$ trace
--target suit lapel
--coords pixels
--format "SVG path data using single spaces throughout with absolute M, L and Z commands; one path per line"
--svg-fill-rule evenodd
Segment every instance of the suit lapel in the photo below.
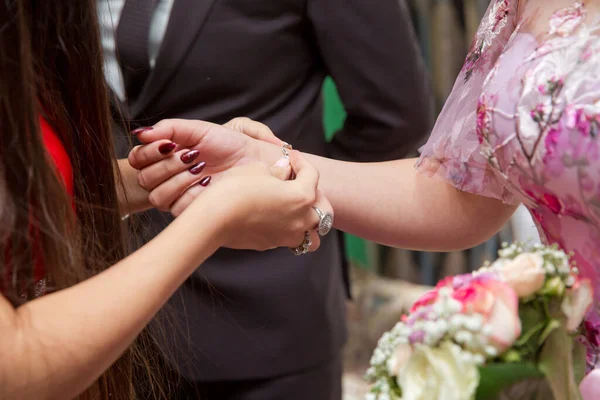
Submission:
M 166 32 L 159 51 L 155 66 L 148 78 L 136 102 L 131 104 L 130 113 L 131 117 L 136 118 L 145 107 L 153 100 L 180 65 L 201 29 L 212 6 L 216 0 L 175 0 L 173 5 Z

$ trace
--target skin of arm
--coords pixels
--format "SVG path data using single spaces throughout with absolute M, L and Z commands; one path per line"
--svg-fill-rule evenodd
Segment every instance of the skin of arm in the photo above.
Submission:
M 414 167 L 416 159 L 399 160 L 377 163 L 361 163 L 343 162 L 312 155 L 304 154 L 319 171 L 320 175 L 319 187 L 330 201 L 335 211 L 335 228 L 381 244 L 408 249 L 428 251 L 452 251 L 470 248 L 484 242 L 497 233 L 516 210 L 516 206 L 507 205 L 497 200 L 460 191 L 440 180 L 426 177 L 418 173 Z M 262 141 L 252 143 L 257 146 L 256 153 L 260 160 L 272 160 L 277 158 L 280 151 L 278 146 Z
M 312 208 L 315 204 L 330 210 L 330 204 L 317 196 L 318 172 L 297 152 L 291 152 L 288 157 L 280 157 L 280 162 L 270 167 L 258 162 L 249 162 L 223 174 L 221 181 L 189 205 L 183 214 L 146 245 L 102 273 L 69 288 L 37 298 L 15 309 L 4 297 L 0 296 L 0 399 L 38 400 L 74 398 L 94 382 L 123 352 L 173 293 L 200 264 L 222 246 L 238 249 L 265 250 L 280 246 L 295 247 L 319 221 Z M 285 181 L 294 165 L 297 177 L 294 181 Z M 318 249 L 318 237 L 310 246 L 309 251 Z
M 146 246 L 104 272 L 73 287 L 41 297 L 15 309 L 5 298 L 0 296 L 0 328 L 3 333 L 0 343 L 0 399 L 41 399 L 74 398 L 88 387 L 118 358 L 176 289 L 197 267 L 220 246 L 223 222 L 227 216 L 201 201 L 197 210 L 204 217 L 201 230 L 194 218 L 179 218 Z M 184 235 L 188 240 L 181 240 Z
M 127 159 L 120 159 L 118 162 L 118 167 L 116 171 L 120 174 L 120 178 L 124 185 L 117 185 L 118 194 L 121 213 L 123 216 L 140 212 L 150 209 L 152 205 L 149 201 L 149 193 L 138 184 L 138 172 L 136 169 L 132 168 Z

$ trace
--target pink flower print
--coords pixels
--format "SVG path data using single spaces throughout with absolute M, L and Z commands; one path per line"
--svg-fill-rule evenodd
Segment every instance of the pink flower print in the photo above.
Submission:
M 564 213 L 564 206 L 560 199 L 555 195 L 553 193 L 547 192 L 544 188 L 540 188 L 539 191 L 535 185 L 531 185 L 530 187 L 524 187 L 524 190 L 527 195 L 534 200 L 537 204 L 546 206 L 549 209 L 555 214 L 559 215 Z
M 559 198 L 556 196 L 550 193 L 545 193 L 544 195 L 543 193 L 542 201 L 550 210 L 556 214 L 560 214 L 563 212 L 564 208 Z
M 509 0 L 495 0 L 494 4 L 487 15 L 482 21 L 475 38 L 467 55 L 462 70 L 465 74 L 465 80 L 468 80 L 474 71 L 482 62 L 486 57 L 487 52 L 493 40 L 502 30 L 506 25 L 508 15 L 510 11 L 510 4 Z
M 587 317 L 583 324 L 584 332 L 585 337 L 592 346 L 596 347 L 600 347 L 600 322 L 599 322 L 593 320 L 598 318 L 589 316 Z
M 556 127 L 551 127 L 548 131 L 544 141 L 546 151 L 546 155 L 553 156 L 555 153 L 560 136 L 560 130 Z
M 543 121 L 545 116 L 544 105 L 542 104 L 538 104 L 535 108 L 530 111 L 530 115 L 533 120 L 538 123 L 542 122 Z
M 590 135 L 594 137 L 598 135 L 600 124 L 600 119 L 598 115 L 592 112 L 587 113 L 583 107 L 579 107 L 572 105 L 568 105 L 565 109 L 567 127 L 571 129 L 575 129 L 585 136 Z
M 545 83 L 538 86 L 538 91 L 543 95 L 552 95 L 556 92 L 560 90 L 564 85 L 564 78 L 553 77 Z
M 586 12 L 582 2 L 576 2 L 573 6 L 556 11 L 552 16 L 549 23 L 550 26 L 548 34 L 551 35 L 567 36 L 574 32 L 578 28 L 585 18 Z
M 543 161 L 545 166 L 545 172 L 555 178 L 560 176 L 564 171 L 564 166 L 561 157 L 559 141 L 561 137 L 562 129 L 560 125 L 555 125 L 549 129 L 544 140 L 545 153 L 543 157 Z

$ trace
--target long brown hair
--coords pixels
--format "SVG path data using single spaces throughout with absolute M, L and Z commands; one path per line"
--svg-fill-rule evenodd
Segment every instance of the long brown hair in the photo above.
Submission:
M 36 297 L 35 264 L 41 259 L 46 271 L 46 292 L 56 291 L 77 283 L 113 265 L 126 255 L 116 189 L 116 160 L 113 147 L 108 99 L 102 72 L 102 58 L 98 32 L 95 0 L 1 0 L 0 9 L 0 289 L 15 307 Z M 145 331 L 118 362 L 97 381 L 81 398 L 126 400 L 135 398 L 133 381 L 134 375 L 153 386 L 155 372 L 150 360 L 155 347 Z M 73 165 L 75 211 L 43 144 L 38 119 L 44 115 L 62 140 Z

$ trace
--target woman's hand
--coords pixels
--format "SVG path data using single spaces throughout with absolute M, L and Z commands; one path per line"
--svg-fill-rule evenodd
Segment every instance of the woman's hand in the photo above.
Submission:
M 153 127 L 134 131 L 143 145 L 135 147 L 129 155 L 129 162 L 133 168 L 139 170 L 138 177 L 139 185 L 149 192 L 149 202 L 160 211 L 169 211 L 177 217 L 208 184 L 213 185 L 221 179 L 224 172 L 234 167 L 258 160 L 270 165 L 282 156 L 281 147 L 255 140 L 251 136 L 240 134 L 239 129 L 249 129 L 256 137 L 269 128 L 263 125 L 243 118 L 238 118 L 223 126 L 202 121 L 186 120 L 163 120 Z M 247 125 L 240 124 L 247 120 Z
M 324 212 L 333 212 L 329 202 L 317 189 L 319 177 L 318 171 L 298 152 L 291 152 L 290 157 L 283 157 L 270 168 L 259 162 L 251 162 L 242 166 L 235 167 L 224 173 L 218 183 L 206 190 L 179 218 L 193 218 L 195 205 L 201 203 L 205 209 L 207 203 L 221 219 L 223 228 L 222 245 L 226 247 L 241 249 L 268 250 L 277 247 L 289 247 L 294 248 L 300 246 L 305 238 L 305 233 L 309 231 L 311 244 L 308 251 L 314 251 L 319 247 L 320 241 L 315 229 L 319 223 L 319 217 L 313 207 L 317 207 Z M 290 170 L 290 162 L 296 174 L 296 178 L 292 181 L 280 180 L 283 176 L 288 175 Z

